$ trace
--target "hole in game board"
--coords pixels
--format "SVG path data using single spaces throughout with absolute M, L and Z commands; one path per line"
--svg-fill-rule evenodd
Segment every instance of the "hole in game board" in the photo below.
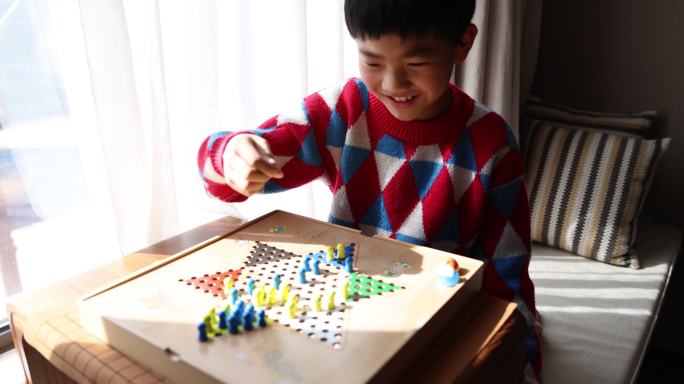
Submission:
M 320 341 L 325 342 L 327 342 L 327 338 L 323 337 L 325 338 L 321 338 Z

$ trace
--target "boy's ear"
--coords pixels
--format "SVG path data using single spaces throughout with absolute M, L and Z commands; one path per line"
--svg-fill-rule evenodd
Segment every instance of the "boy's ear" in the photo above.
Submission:
M 478 33 L 477 27 L 473 24 L 469 24 L 462 36 L 457 44 L 454 60 L 454 64 L 459 64 L 463 62 L 466 58 L 468 54 L 474 43 L 476 37 Z

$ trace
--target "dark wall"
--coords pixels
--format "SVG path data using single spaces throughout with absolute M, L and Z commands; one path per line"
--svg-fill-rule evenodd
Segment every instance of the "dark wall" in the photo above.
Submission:
M 531 92 L 549 101 L 585 109 L 620 112 L 635 112 L 648 109 L 658 110 L 659 114 L 655 128 L 655 137 L 672 137 L 671 145 L 660 166 L 644 209 L 645 214 L 681 227 L 684 225 L 684 1 L 602 0 L 547 1 L 543 5 L 542 27 L 537 70 Z M 684 298 L 684 260 L 680 259 L 674 271 L 669 292 L 655 332 L 653 345 L 684 354 L 684 316 L 680 304 Z
M 643 212 L 670 223 L 684 224 L 684 1 L 606 0 L 599 1 L 576 0 L 572 1 L 545 1 L 543 6 L 542 29 L 536 77 L 531 92 L 547 100 L 586 109 L 621 112 L 634 112 L 655 108 L 659 113 L 655 128 L 657 137 L 672 137 L 671 146 L 661 164 Z

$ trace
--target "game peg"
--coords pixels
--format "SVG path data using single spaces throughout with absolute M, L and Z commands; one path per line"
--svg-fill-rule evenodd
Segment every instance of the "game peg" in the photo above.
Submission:
M 268 298 L 268 305 L 271 306 L 275 305 L 279 302 L 278 301 L 277 297 L 278 291 L 275 287 L 271 287 Z
M 243 327 L 245 331 L 249 331 L 253 330 L 253 317 L 249 312 L 245 312 L 243 316 Z
M 264 286 L 262 284 L 256 291 L 256 304 L 259 308 L 263 306 L 267 303 L 265 303 L 267 296 L 266 290 Z
M 304 258 L 302 264 L 302 268 L 305 272 L 309 272 L 310 270 L 310 268 L 309 263 L 312 258 L 313 257 L 309 254 L 307 254 Z
M 228 322 L 228 332 L 231 334 L 235 334 L 239 333 L 239 327 L 240 317 L 235 314 L 234 314 L 229 317 Z
M 340 243 L 338 244 L 337 245 L 337 258 L 338 260 L 342 260 L 346 257 L 345 250 L 345 245 L 341 243 Z
M 299 284 L 306 284 L 306 281 L 307 283 L 305 272 L 306 274 L 306 270 L 303 267 L 299 269 L 298 274 L 298 280 Z
M 257 321 L 259 326 L 262 327 L 266 327 L 267 323 L 266 324 L 265 311 L 263 308 L 257 311 Z
M 221 311 L 219 314 L 219 321 L 218 326 L 221 330 L 225 330 L 224 331 L 228 329 L 227 318 L 228 315 L 227 314 L 225 311 Z
M 255 312 L 255 308 L 253 304 L 251 303 L 247 305 L 246 306 L 244 312 L 246 314 L 248 314 L 254 318 Z
M 204 327 L 204 331 L 208 339 L 212 339 L 215 333 L 214 331 L 214 327 L 212 321 L 211 314 L 207 314 L 204 318 L 203 321 Z
M 353 271 L 353 261 L 352 257 L 347 257 L 345 260 L 345 271 L 348 273 L 352 273 Z
M 237 317 L 242 316 L 243 312 L 245 308 L 245 304 L 243 300 L 238 300 L 232 315 L 239 316 Z
M 321 303 L 322 299 L 322 295 L 320 294 L 318 294 L 315 299 L 314 304 L 314 310 L 317 312 L 323 312 L 322 304 Z
M 286 283 L 282 285 L 281 292 L 281 303 L 283 306 L 286 302 L 289 296 L 290 290 L 290 284 L 288 283 Z
M 206 323 L 202 322 L 203 323 L 199 323 L 197 327 L 198 331 L 198 340 L 202 342 L 205 342 L 209 340 L 209 338 L 206 329 Z
M 231 276 L 227 276 L 224 280 L 224 284 L 225 292 L 230 292 L 232 289 L 234 285 L 234 282 Z
M 293 302 L 291 302 L 288 308 L 289 312 L 289 317 L 292 319 L 296 318 L 297 312 L 297 305 Z
M 321 274 L 319 265 L 320 263 L 321 262 L 317 259 L 316 258 L 313 262 L 313 274 L 315 275 L 319 275 Z
M 230 299 L 232 304 L 234 304 L 237 302 L 238 298 L 239 290 L 238 292 L 237 288 L 232 288 L 230 291 Z
M 255 285 L 255 280 L 253 279 L 249 279 L 248 284 L 248 294 L 251 295 L 254 293 Z
M 290 318 L 295 318 L 297 313 L 299 296 L 299 295 L 294 293 L 290 296 L 289 301 L 289 305 L 288 307 Z
M 218 333 L 219 331 L 218 322 L 218 318 L 215 307 L 214 309 L 213 307 L 209 312 L 207 316 L 207 317 L 209 321 L 207 325 L 208 327 L 207 331 L 211 334 Z
M 334 247 L 332 246 L 327 246 L 326 249 L 326 259 L 329 263 L 330 262 L 334 261 Z
M 329 293 L 327 307 L 328 311 L 331 311 L 335 309 L 335 293 L 336 292 L 332 291 Z
M 342 288 L 343 296 L 344 301 L 346 302 L 349 297 L 349 279 L 347 278 L 344 283 Z
M 282 277 L 281 274 L 277 273 L 273 276 L 273 278 L 275 289 L 279 289 L 280 288 L 281 280 Z

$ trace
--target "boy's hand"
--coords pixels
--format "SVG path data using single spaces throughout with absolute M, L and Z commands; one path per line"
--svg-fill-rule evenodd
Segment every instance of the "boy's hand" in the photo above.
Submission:
M 245 196 L 250 196 L 263 190 L 264 186 L 269 179 L 274 178 L 282 178 L 283 174 L 272 155 L 267 141 L 259 136 L 251 134 L 240 134 L 230 139 L 223 155 L 224 173 L 226 182 L 232 189 Z

